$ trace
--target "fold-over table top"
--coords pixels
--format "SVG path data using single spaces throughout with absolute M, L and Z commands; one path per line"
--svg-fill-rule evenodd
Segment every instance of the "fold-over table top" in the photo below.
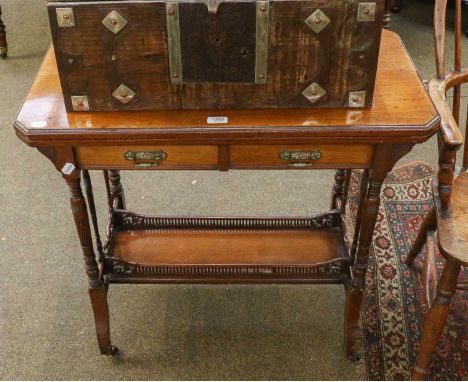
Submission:
M 435 132 L 438 126 L 439 117 L 409 56 L 399 37 L 395 33 L 383 30 L 373 107 L 369 109 L 293 109 L 229 110 L 173 110 L 110 112 L 79 112 L 67 113 L 65 109 L 53 49 L 48 51 L 37 77 L 15 121 L 16 132 L 21 139 L 33 146 L 42 146 L 59 141 L 64 144 L 89 141 L 95 142 L 103 140 L 140 141 L 162 139 L 202 139 L 207 140 L 240 139 L 265 140 L 300 138 L 350 139 L 376 143 L 383 141 L 396 142 L 423 142 Z M 227 117 L 228 122 L 221 124 L 209 124 L 208 117 Z

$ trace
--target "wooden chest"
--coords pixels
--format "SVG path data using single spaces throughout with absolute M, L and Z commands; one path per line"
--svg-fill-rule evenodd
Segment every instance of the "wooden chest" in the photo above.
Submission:
M 66 107 L 68 111 L 90 111 L 222 108 L 303 108 L 326 107 L 370 107 L 372 103 L 385 0 L 307 0 L 303 1 L 199 0 L 171 1 L 166 2 L 149 0 L 117 1 L 84 1 L 57 0 L 48 2 L 48 7 L 53 39 Z

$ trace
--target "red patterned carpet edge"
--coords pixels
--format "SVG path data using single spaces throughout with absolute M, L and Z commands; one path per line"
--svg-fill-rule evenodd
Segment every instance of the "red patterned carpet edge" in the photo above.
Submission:
M 369 259 L 369 266 L 366 278 L 366 292 L 364 298 L 362 316 L 362 329 L 363 362 L 365 369 L 365 375 L 368 380 L 407 380 L 416 357 L 425 313 L 427 309 L 423 302 L 422 287 L 420 272 L 425 249 L 412 268 L 407 267 L 403 261 L 410 246 L 414 241 L 423 219 L 432 206 L 432 181 L 435 171 L 428 165 L 421 162 L 413 162 L 397 168 L 388 175 L 381 192 L 381 203 Z M 452 299 L 449 317 L 431 364 L 429 380 L 468 380 L 468 291 L 459 290 Z M 360 182 L 362 171 L 353 171 L 348 198 L 347 219 L 353 221 L 356 214 Z M 437 256 L 437 264 L 440 271 L 444 261 L 433 242 Z M 464 268 L 462 278 L 468 278 L 468 270 Z

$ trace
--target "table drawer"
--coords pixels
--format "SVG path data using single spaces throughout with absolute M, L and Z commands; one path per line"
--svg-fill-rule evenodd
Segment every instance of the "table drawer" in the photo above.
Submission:
M 80 168 L 103 168 L 142 169 L 146 168 L 151 169 L 165 168 L 170 169 L 214 169 L 218 168 L 218 146 L 196 145 L 183 145 L 175 146 L 163 145 L 161 146 L 129 146 L 107 147 L 84 147 L 75 149 L 77 161 Z
M 357 167 L 369 167 L 372 159 L 373 145 L 241 145 L 234 145 L 230 147 L 230 168 L 237 168 L 259 167 L 268 168 L 285 168 L 338 167 L 348 168 Z

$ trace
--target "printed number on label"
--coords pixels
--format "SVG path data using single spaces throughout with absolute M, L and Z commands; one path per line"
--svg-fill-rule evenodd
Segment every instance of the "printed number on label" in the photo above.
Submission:
M 222 116 L 215 116 L 213 117 L 208 117 L 207 119 L 207 123 L 210 124 L 223 124 L 228 123 L 228 117 Z

